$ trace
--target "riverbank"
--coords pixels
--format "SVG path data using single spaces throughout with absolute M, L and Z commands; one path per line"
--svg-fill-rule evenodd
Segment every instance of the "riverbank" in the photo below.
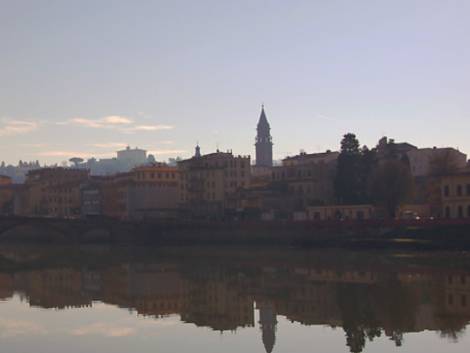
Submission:
M 172 246 L 215 245 L 220 246 L 240 245 L 247 246 L 291 246 L 305 248 L 397 249 L 422 250 L 470 250 L 470 222 L 464 220 L 394 221 L 368 221 L 290 222 L 211 222 L 205 221 L 125 222 L 108 219 L 76 219 L 72 220 L 40 218 L 22 218 L 10 217 L 0 219 L 0 243 L 72 244 L 106 244 Z

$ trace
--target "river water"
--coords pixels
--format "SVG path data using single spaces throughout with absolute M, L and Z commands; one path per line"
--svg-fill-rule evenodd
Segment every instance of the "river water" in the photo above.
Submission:
M 332 250 L 304 251 L 290 249 L 196 248 L 145 249 L 141 248 L 85 247 L 77 248 L 10 246 L 0 248 L 0 333 L 2 352 L 34 353 L 73 352 L 201 352 L 282 352 L 286 353 L 305 352 L 468 352 L 470 338 L 466 330 L 470 317 L 470 255 L 463 253 L 423 253 L 359 252 Z

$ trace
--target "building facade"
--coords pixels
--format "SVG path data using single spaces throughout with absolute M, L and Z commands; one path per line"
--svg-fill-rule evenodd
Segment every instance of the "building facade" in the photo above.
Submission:
M 465 173 L 444 176 L 441 180 L 442 204 L 442 214 L 444 218 L 457 219 L 470 218 L 470 171 Z
M 282 162 L 282 166 L 272 168 L 272 182 L 275 184 L 285 184 L 288 191 L 295 200 L 294 204 L 296 209 L 305 209 L 306 206 L 313 205 L 322 205 L 334 202 L 334 177 L 336 169 L 336 163 L 339 153 L 328 151 L 324 153 L 316 153 L 312 154 L 302 153 L 296 156 L 285 158 Z
M 14 185 L 11 178 L 7 176 L 0 175 L 0 215 L 7 215 L 12 213 L 13 207 L 14 189 Z
M 134 220 L 151 219 L 161 219 L 176 218 L 180 201 L 180 171 L 175 167 L 171 167 L 164 164 L 154 164 L 156 165 L 138 167 L 132 170 L 132 181 L 128 191 L 128 208 L 129 218 Z
M 223 214 L 224 210 L 235 207 L 231 202 L 232 198 L 238 190 L 249 187 L 251 173 L 249 156 L 235 156 L 230 152 L 218 152 L 205 155 L 196 154 L 193 158 L 181 161 L 178 164 L 181 174 L 180 197 L 182 208 L 196 216 L 206 216 L 210 215 L 219 216 Z
M 82 215 L 87 216 L 94 216 L 101 215 L 107 217 L 125 220 L 162 219 L 173 218 L 177 216 L 180 199 L 180 171 L 175 167 L 171 167 L 165 164 L 155 164 L 135 168 L 129 173 L 119 173 L 112 176 L 98 178 L 94 177 L 87 184 L 82 187 Z
M 70 218 L 80 217 L 81 213 L 81 198 L 80 185 L 88 180 L 89 175 L 88 170 L 56 167 L 54 168 L 44 168 L 31 171 L 28 173 L 24 185 L 15 201 L 19 203 L 15 208 L 15 212 L 23 216 Z
M 448 166 L 457 169 L 461 169 L 466 167 L 467 159 L 467 155 L 453 148 L 448 147 L 446 148 L 424 148 L 414 149 L 407 152 L 411 172 L 414 177 L 423 177 L 433 175 L 433 168 L 439 169 L 439 167 L 444 168 Z M 433 164 L 444 164 L 443 166 L 435 165 L 434 167 Z
M 373 218 L 375 213 L 375 208 L 371 205 L 330 205 L 326 206 L 307 207 L 307 219 L 315 221 L 334 220 L 365 220 Z

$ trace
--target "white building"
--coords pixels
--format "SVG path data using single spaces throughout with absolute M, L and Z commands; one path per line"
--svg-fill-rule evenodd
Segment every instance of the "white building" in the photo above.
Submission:
M 440 159 L 444 160 L 448 158 L 448 162 L 458 169 L 465 168 L 467 161 L 467 155 L 453 148 L 448 147 L 446 148 L 435 148 L 421 148 L 408 151 L 407 154 L 409 160 L 411 172 L 414 177 L 427 176 L 431 175 L 432 161 L 436 159 Z

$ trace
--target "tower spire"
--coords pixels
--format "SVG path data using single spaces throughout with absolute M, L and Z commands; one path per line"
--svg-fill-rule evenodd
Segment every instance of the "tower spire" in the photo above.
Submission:
M 201 157 L 200 148 L 198 141 L 195 148 L 195 156 L 193 156 L 197 158 Z
M 256 166 L 269 167 L 273 166 L 272 155 L 272 139 L 270 133 L 270 126 L 268 122 L 264 108 L 264 103 L 261 106 L 261 111 L 259 119 L 257 126 L 257 133 L 255 147 L 256 145 Z

